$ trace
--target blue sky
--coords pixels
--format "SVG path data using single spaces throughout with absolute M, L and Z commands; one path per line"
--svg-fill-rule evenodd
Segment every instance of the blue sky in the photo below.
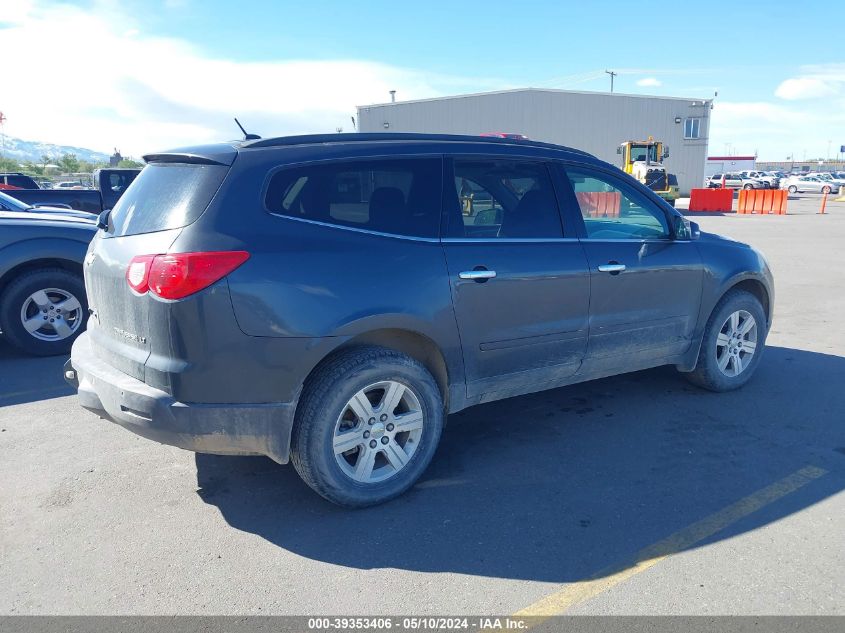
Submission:
M 842 21 L 836 12 L 802 9 L 793 2 L 652 3 L 648 2 L 440 2 L 324 1 L 112 0 L 66 3 L 38 0 L 4 0 L 0 39 L 13 48 L 22 47 L 32 67 L 57 69 L 26 84 L 16 94 L 0 91 L 0 108 L 8 118 L 6 132 L 13 136 L 110 150 L 115 145 L 135 155 L 160 147 L 232 137 L 230 115 L 238 114 L 264 135 L 349 129 L 355 105 L 387 101 L 390 88 L 402 99 L 530 86 L 582 90 L 608 90 L 607 68 L 616 71 L 617 92 L 708 98 L 718 91 L 711 130 L 710 154 L 758 152 L 765 159 L 824 156 L 845 144 L 845 47 Z M 74 102 L 54 107 L 63 86 L 74 95 Z M 73 89 L 76 80 L 99 87 L 92 93 Z

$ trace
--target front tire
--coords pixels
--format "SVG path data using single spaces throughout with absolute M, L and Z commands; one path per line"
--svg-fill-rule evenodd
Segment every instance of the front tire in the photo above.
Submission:
M 743 386 L 753 375 L 761 359 L 767 333 L 766 315 L 758 298 L 748 292 L 734 289 L 726 293 L 719 302 L 708 320 L 695 369 L 685 375 L 688 380 L 698 386 L 711 391 L 722 392 L 733 390 Z
M 793 185 L 790 185 L 788 188 L 788 192 L 792 194 L 794 194 L 798 192 L 797 186 Z
M 430 463 L 439 442 L 444 420 L 444 404 L 438 385 L 430 373 L 421 363 L 399 352 L 379 347 L 357 347 L 341 352 L 321 366 L 306 386 L 296 414 L 292 438 L 291 459 L 294 467 L 306 484 L 329 501 L 348 507 L 363 507 L 382 503 L 403 493 L 417 481 Z
M 753 185 L 749 184 L 747 184 L 743 186 L 743 189 L 748 190 L 750 190 L 754 188 Z
M 9 284 L 0 298 L 0 326 L 8 341 L 20 351 L 30 354 L 44 356 L 67 354 L 70 350 L 73 342 L 84 329 L 88 311 L 83 280 L 80 276 L 63 269 L 51 268 L 24 273 Z
M 822 193 L 825 194 L 829 194 L 831 191 L 831 187 L 829 186 L 824 186 L 822 189 Z

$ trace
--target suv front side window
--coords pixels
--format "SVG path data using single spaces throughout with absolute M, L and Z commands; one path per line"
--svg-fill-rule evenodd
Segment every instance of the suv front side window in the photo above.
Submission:
M 550 239 L 562 237 L 561 221 L 551 181 L 545 163 L 535 161 L 486 158 L 457 158 L 453 160 L 454 170 L 454 193 L 460 213 L 454 213 L 450 216 L 448 234 L 453 237 L 478 238 L 518 238 Z
M 567 168 L 566 172 L 573 189 L 584 223 L 588 239 L 612 240 L 617 239 L 664 239 L 670 236 L 668 221 L 664 212 L 657 206 L 632 193 L 627 187 L 600 173 L 574 168 Z
M 440 158 L 390 159 L 342 161 L 278 170 L 271 179 L 265 197 L 266 208 L 273 214 L 386 233 L 416 237 L 437 237 L 439 231 L 442 171 Z

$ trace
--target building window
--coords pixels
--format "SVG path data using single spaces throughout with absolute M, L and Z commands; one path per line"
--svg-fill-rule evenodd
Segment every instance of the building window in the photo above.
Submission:
M 701 118 L 686 118 L 684 124 L 684 139 L 700 139 Z

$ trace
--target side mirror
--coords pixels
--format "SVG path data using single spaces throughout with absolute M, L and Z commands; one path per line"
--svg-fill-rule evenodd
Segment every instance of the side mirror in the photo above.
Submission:
M 668 146 L 664 146 L 664 150 L 662 155 L 662 159 L 669 157 L 669 148 Z
M 109 227 L 109 220 L 111 209 L 107 209 L 100 213 L 98 217 L 97 226 L 100 229 L 107 231 Z
M 699 225 L 695 222 L 693 222 L 682 216 L 675 216 L 674 235 L 675 239 L 684 241 L 695 240 L 699 239 L 701 234 Z
M 695 240 L 699 239 L 701 235 L 700 227 L 698 223 L 690 221 L 689 223 L 690 227 L 690 239 Z
M 617 146 L 616 151 L 616 153 L 620 155 L 623 153 L 623 149 L 622 146 Z

